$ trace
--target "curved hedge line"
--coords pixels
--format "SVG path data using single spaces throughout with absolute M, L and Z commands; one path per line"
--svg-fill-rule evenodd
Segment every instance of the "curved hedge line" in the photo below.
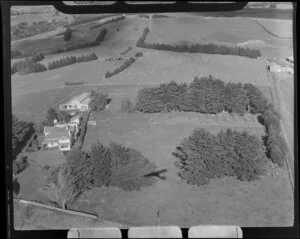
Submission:
M 105 78 L 109 78 L 112 77 L 112 76 L 117 74 L 124 70 L 134 63 L 136 60 L 135 58 L 131 57 L 130 59 L 126 61 L 119 67 L 112 71 L 113 72 L 107 71 L 105 74 Z

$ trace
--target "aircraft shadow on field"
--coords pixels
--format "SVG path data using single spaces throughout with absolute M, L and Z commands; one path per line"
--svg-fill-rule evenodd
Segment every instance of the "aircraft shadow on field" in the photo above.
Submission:
M 146 177 L 156 177 L 162 180 L 164 180 L 167 178 L 164 176 L 159 175 L 168 171 L 167 169 L 163 169 L 161 170 L 155 171 L 147 174 L 143 176 Z

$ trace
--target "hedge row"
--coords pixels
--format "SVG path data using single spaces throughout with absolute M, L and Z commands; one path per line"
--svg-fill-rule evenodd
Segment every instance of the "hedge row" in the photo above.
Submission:
M 125 16 L 119 16 L 117 17 L 102 23 L 100 23 L 96 25 L 90 27 L 90 31 L 92 29 L 98 28 L 104 25 L 106 25 L 110 23 L 117 22 L 125 19 L 127 17 Z
M 121 72 L 127 68 L 135 62 L 136 60 L 135 58 L 131 57 L 130 59 L 124 62 L 124 64 L 123 64 L 118 68 L 117 68 L 111 72 L 109 71 L 108 70 L 105 74 L 105 78 L 109 78 Z
M 62 67 L 73 64 L 78 63 L 90 61 L 97 60 L 98 58 L 96 54 L 94 53 L 86 55 L 84 55 L 78 56 L 80 57 L 73 56 L 69 56 L 52 61 L 48 63 L 48 69 L 50 70 Z
M 18 72 L 21 75 L 26 75 L 32 73 L 42 72 L 47 70 L 47 68 L 43 64 L 32 61 L 32 59 L 27 58 L 27 59 L 16 62 L 11 66 L 11 74 L 14 74 Z
M 198 53 L 214 54 L 229 55 L 234 55 L 247 57 L 252 58 L 256 58 L 261 56 L 260 50 L 247 48 L 237 47 L 233 47 L 224 45 L 220 45 L 212 43 L 206 44 L 179 45 L 175 45 L 156 43 L 149 43 L 145 42 L 147 36 L 150 30 L 147 26 L 139 39 L 136 44 L 137 47 L 148 48 L 146 49 L 162 50 L 179 52 Z
M 101 20 L 108 17 L 109 16 L 98 15 L 100 16 L 96 16 L 87 18 L 78 19 L 67 25 L 64 27 L 71 27 L 76 26 L 78 25 L 87 23 L 95 21 Z
M 83 85 L 85 83 L 82 81 L 80 82 L 64 82 L 66 86 L 80 85 Z

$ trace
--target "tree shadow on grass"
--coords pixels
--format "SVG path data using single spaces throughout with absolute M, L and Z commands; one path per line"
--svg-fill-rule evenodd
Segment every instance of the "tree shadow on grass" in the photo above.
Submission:
M 20 191 L 20 182 L 19 184 L 18 179 L 14 179 L 13 184 L 13 191 L 14 195 L 18 195 Z
M 164 180 L 167 178 L 164 176 L 159 175 L 168 171 L 167 169 L 163 169 L 161 170 L 155 171 L 147 174 L 143 176 L 147 178 L 150 177 L 157 177 L 162 180 Z

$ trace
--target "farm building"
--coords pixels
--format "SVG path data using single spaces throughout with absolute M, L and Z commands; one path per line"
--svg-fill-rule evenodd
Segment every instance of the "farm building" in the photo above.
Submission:
M 56 149 L 57 148 L 61 151 L 69 151 L 71 148 L 71 132 L 65 128 L 55 127 L 45 127 L 44 129 L 45 137 L 43 141 L 42 142 L 42 148 Z
M 73 98 L 69 101 L 67 103 L 63 104 L 60 105 L 60 110 L 72 110 L 87 111 L 89 108 L 89 102 L 91 101 L 90 94 L 86 92 L 85 92 L 80 95 Z

